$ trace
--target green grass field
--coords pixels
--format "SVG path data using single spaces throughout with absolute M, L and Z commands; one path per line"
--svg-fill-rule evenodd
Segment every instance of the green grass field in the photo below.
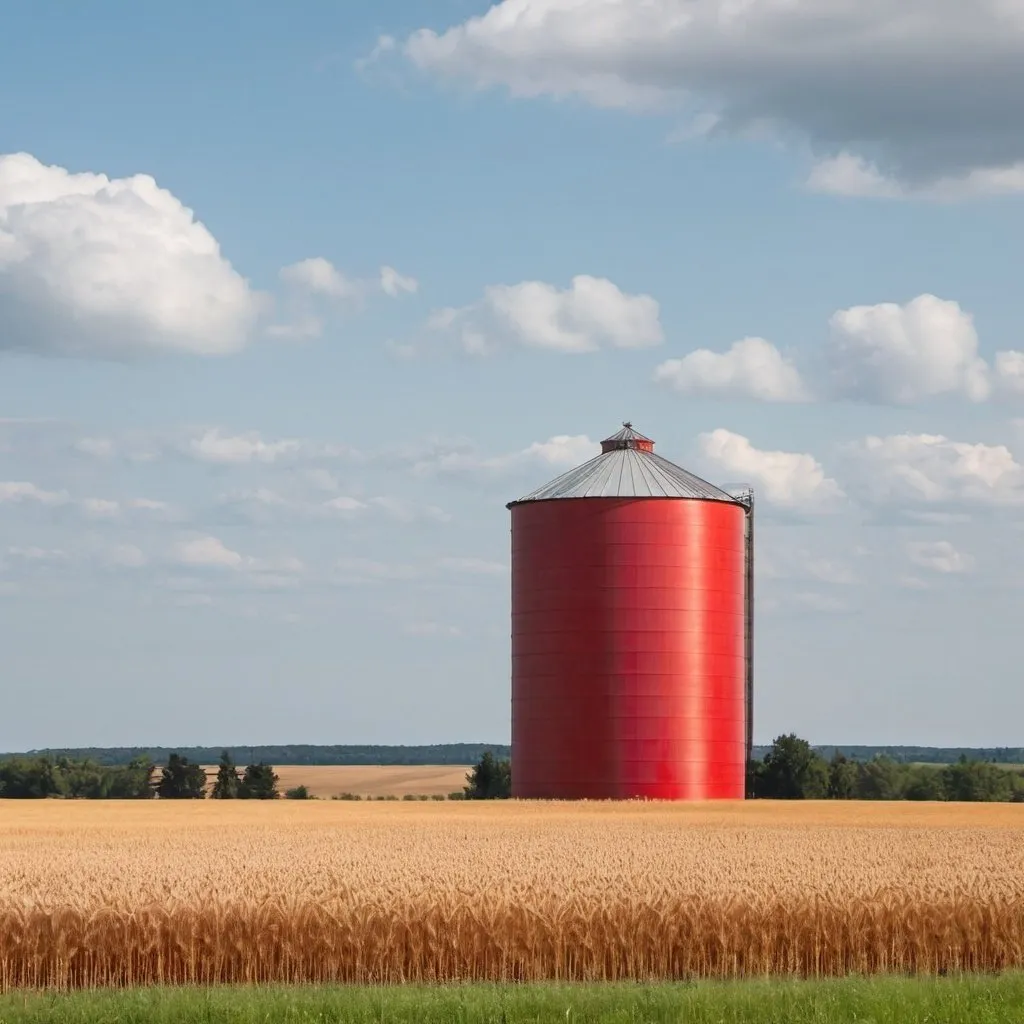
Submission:
M 930 979 L 875 978 L 820 982 L 750 982 L 681 984 L 564 986 L 557 985 L 360 988 L 252 988 L 137 990 L 46 994 L 15 993 L 0 997 L 0 1024 L 291 1024 L 478 1024 L 540 1024 L 596 1022 L 612 1024 L 832 1024 L 1020 1024 L 1024 1019 L 1024 974 Z

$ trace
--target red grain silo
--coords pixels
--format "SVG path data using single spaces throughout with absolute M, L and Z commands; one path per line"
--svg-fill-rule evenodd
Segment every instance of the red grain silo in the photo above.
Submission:
M 752 735 L 752 494 L 730 495 L 654 453 L 654 443 L 627 424 L 602 444 L 602 454 L 509 505 L 512 523 L 512 795 L 523 798 L 618 799 L 639 797 L 682 800 L 743 799 Z

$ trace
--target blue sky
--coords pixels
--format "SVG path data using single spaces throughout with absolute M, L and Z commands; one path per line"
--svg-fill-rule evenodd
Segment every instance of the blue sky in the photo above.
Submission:
M 972 6 L 854 0 L 519 0 L 358 5 L 183 2 L 171 8 L 114 2 L 75 7 L 42 1 L 7 11 L 0 86 L 0 544 L 1 750 L 63 745 L 301 742 L 404 743 L 508 739 L 508 502 L 584 459 L 627 417 L 658 442 L 658 452 L 719 483 L 752 482 L 759 495 L 756 739 L 792 730 L 821 743 L 1019 744 L 1024 702 L 1016 668 L 1024 563 L 1024 359 L 1019 317 L 1024 157 L 1024 16 L 1018 2 L 986 0 Z

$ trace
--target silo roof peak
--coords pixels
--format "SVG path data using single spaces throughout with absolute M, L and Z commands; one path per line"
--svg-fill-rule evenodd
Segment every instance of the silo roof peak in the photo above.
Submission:
M 654 441 L 634 429 L 631 421 L 624 421 L 621 429 L 601 442 L 602 453 L 606 454 L 611 451 L 623 449 L 634 449 L 653 453 Z
M 742 499 L 721 489 L 654 453 L 654 441 L 635 430 L 631 422 L 626 421 L 620 430 L 602 441 L 600 454 L 510 504 L 509 507 L 524 502 L 577 498 L 640 497 L 696 499 L 742 504 Z

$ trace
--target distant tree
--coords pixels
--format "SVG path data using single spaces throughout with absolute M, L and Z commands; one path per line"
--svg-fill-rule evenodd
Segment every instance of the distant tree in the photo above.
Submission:
M 754 782 L 755 795 L 771 799 L 822 799 L 828 797 L 829 779 L 829 765 L 807 742 L 793 734 L 788 734 L 777 737 L 756 772 Z
M 109 773 L 109 782 L 106 796 L 112 799 L 149 799 L 155 796 L 152 780 L 155 767 L 149 755 L 138 755 L 130 760 L 126 765 L 106 768 Z
M 987 762 L 969 761 L 963 756 L 957 764 L 949 765 L 942 769 L 942 779 L 946 797 L 950 801 L 1010 801 L 1014 794 L 1014 781 L 1012 773 Z
M 466 799 L 505 799 L 511 797 L 511 769 L 510 760 L 496 759 L 491 751 L 486 751 L 478 762 L 466 776 L 467 784 L 464 790 Z
M 228 751 L 224 750 L 221 755 L 216 779 L 211 792 L 211 797 L 215 799 L 233 799 L 239 796 L 240 781 L 237 769 Z
M 305 784 L 301 784 L 285 791 L 284 795 L 286 799 L 297 800 L 308 800 L 313 798 Z
M 111 769 L 105 768 L 90 760 L 74 761 L 63 757 L 57 759 L 56 766 L 61 792 L 66 797 L 72 799 L 103 799 L 108 796 L 111 782 Z
M 277 788 L 278 778 L 271 765 L 261 762 L 257 764 L 251 764 L 246 767 L 239 787 L 238 796 L 243 799 L 276 799 L 280 795 Z
M 946 799 L 946 795 L 942 770 L 929 765 L 918 765 L 909 767 L 902 790 L 902 796 L 904 800 L 919 801 L 942 801 Z
M 898 800 L 902 798 L 905 786 L 908 780 L 904 767 L 888 757 L 879 755 L 859 767 L 857 798 L 867 800 Z
M 832 799 L 854 799 L 856 795 L 858 776 L 858 763 L 849 760 L 837 749 L 829 765 L 828 790 L 828 797 Z
M 156 786 L 156 792 L 161 799 L 201 799 L 205 796 L 206 782 L 205 773 L 201 765 L 189 763 L 188 759 L 176 753 L 172 753 L 169 757 L 167 766 L 162 769 L 161 777 Z
M 48 756 L 29 758 L 12 758 L 0 763 L 0 785 L 3 789 L 4 799 L 37 799 L 61 795 L 61 782 L 57 766 Z

